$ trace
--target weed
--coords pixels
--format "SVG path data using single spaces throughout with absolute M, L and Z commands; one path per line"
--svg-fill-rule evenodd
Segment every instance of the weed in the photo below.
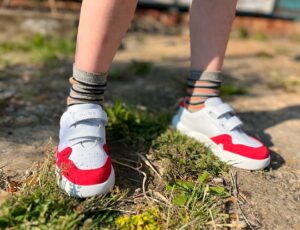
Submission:
M 256 54 L 255 56 L 259 58 L 261 58 L 270 59 L 274 57 L 274 55 L 268 52 L 264 51 L 261 51 L 257 53 Z
M 151 73 L 151 72 L 153 68 L 153 63 L 149 62 L 132 61 L 130 64 L 125 67 L 112 68 L 109 73 L 109 78 L 113 80 L 123 80 L 127 78 L 125 77 L 131 76 L 138 75 L 142 76 Z
M 158 211 L 154 209 L 151 209 L 151 210 L 143 212 L 143 213 L 136 215 L 130 217 L 126 215 L 118 218 L 116 221 L 117 227 L 122 230 L 132 229 L 141 230 L 159 230 L 160 228 L 157 223 L 158 217 Z
M 136 40 L 140 45 L 145 44 L 146 40 L 146 38 L 144 34 L 139 33 L 137 34 L 136 35 Z
M 281 89 L 287 92 L 298 92 L 300 88 L 300 81 L 299 76 L 290 76 L 289 78 L 282 80 L 284 79 L 277 79 L 270 82 L 268 82 L 268 87 L 271 89 Z
M 229 190 L 225 185 L 215 185 L 212 179 L 216 177 L 222 177 L 226 175 L 228 169 L 226 165 L 217 160 L 211 152 L 199 142 L 182 135 L 166 126 L 170 119 L 169 113 L 154 116 L 145 111 L 140 111 L 133 107 L 125 105 L 119 101 L 112 107 L 108 107 L 107 112 L 110 119 L 108 127 L 109 139 L 117 139 L 137 152 L 153 157 L 153 165 L 158 164 L 161 159 L 169 162 L 160 166 L 164 168 L 164 174 L 159 181 L 149 183 L 155 191 L 165 197 L 163 202 L 157 202 L 147 190 L 148 198 L 127 195 L 127 191 L 121 191 L 116 188 L 108 195 L 85 199 L 79 199 L 68 197 L 57 186 L 54 171 L 55 166 L 53 150 L 48 150 L 47 158 L 43 164 L 29 177 L 23 183 L 23 187 L 15 194 L 4 202 L 0 207 L 0 228 L 23 229 L 96 229 L 100 228 L 139 229 L 177 229 L 183 226 L 194 229 L 207 228 L 212 222 L 221 225 L 228 221 L 228 215 L 224 214 L 224 204 L 230 195 Z M 129 215 L 124 215 L 123 210 L 139 210 Z
M 232 32 L 232 36 L 239 39 L 245 39 L 249 38 L 249 31 L 244 27 L 240 27 L 236 29 Z
M 1 167 L 0 169 L 0 192 L 2 188 L 2 190 L 5 190 L 6 188 L 6 178 L 4 173 Z
M 229 96 L 240 95 L 244 95 L 246 93 L 246 89 L 240 86 L 235 85 L 231 85 L 227 84 L 228 85 L 222 85 L 221 88 L 221 96 Z
M 1 205 L 0 212 L 0 228 L 29 229 L 38 227 L 40 229 L 74 229 L 75 226 L 79 227 L 85 225 L 88 220 L 92 219 L 91 230 L 93 227 L 110 226 L 114 225 L 114 219 L 120 212 L 116 210 L 116 206 L 126 194 L 117 190 L 106 196 L 99 196 L 83 200 L 72 198 L 65 195 L 57 186 L 54 171 L 54 153 L 49 150 L 47 159 L 42 166 L 37 169 L 32 176 L 26 179 L 20 191 Z
M 267 41 L 269 39 L 267 35 L 265 33 L 261 32 L 257 32 L 253 34 L 252 33 L 251 38 L 257 41 Z
M 118 68 L 119 69 L 115 68 L 111 68 L 111 70 L 109 72 L 109 79 L 112 80 L 123 80 L 127 78 L 124 78 L 128 75 L 127 70 L 122 69 Z
M 68 40 L 56 38 L 48 38 L 43 36 L 39 34 L 37 34 L 32 37 L 26 40 L 27 41 L 22 43 L 10 42 L 0 43 L 0 49 L 3 53 L 20 52 L 24 53 L 29 56 L 29 60 L 35 63 L 39 63 L 51 65 L 61 58 L 68 56 L 73 54 L 75 49 L 75 42 L 72 40 Z
M 129 71 L 134 74 L 137 75 L 146 75 L 150 73 L 153 67 L 153 63 L 149 62 L 139 61 L 132 61 L 129 67 Z
M 138 111 L 135 107 L 122 104 L 121 101 L 116 101 L 115 105 L 106 109 L 107 113 L 110 118 L 109 120 L 108 133 L 109 137 L 113 140 L 117 140 L 121 139 L 126 141 L 128 143 L 133 144 L 150 142 L 158 135 L 163 132 L 169 122 L 170 118 L 170 114 L 165 114 L 154 116 L 144 111 Z
M 226 173 L 228 168 L 225 164 L 217 160 L 208 149 L 198 142 L 171 130 L 168 130 L 152 143 L 151 153 L 158 159 L 168 159 L 170 164 L 165 164 L 165 171 L 164 176 L 166 183 L 166 187 L 165 194 L 171 198 L 172 205 L 168 207 L 168 211 L 173 218 L 169 219 L 165 215 L 166 211 L 162 206 L 160 215 L 167 219 L 164 223 L 169 225 L 170 229 L 190 223 L 191 226 L 199 228 L 203 227 L 212 220 L 212 214 L 220 223 L 224 223 L 228 217 L 218 219 L 218 215 L 222 209 L 220 204 L 224 198 L 231 195 L 224 186 L 213 186 L 211 183 L 212 178 Z
M 226 166 L 215 158 L 209 150 L 202 144 L 193 139 L 184 136 L 179 133 L 169 129 L 155 140 L 152 144 L 152 153 L 155 157 L 160 158 L 166 158 L 170 160 L 170 165 L 167 170 L 166 175 L 169 181 L 175 181 L 178 179 L 183 179 L 188 180 L 192 178 L 196 179 L 199 173 L 204 171 L 208 171 L 214 176 L 216 176 L 225 170 Z

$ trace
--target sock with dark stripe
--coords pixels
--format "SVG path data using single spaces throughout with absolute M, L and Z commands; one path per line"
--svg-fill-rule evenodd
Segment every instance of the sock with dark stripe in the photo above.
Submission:
M 83 104 L 88 103 L 101 104 L 104 99 L 104 92 L 106 88 L 107 80 L 107 73 L 91 73 L 87 72 L 77 69 L 75 65 L 73 67 L 73 76 L 69 79 L 71 86 L 70 94 L 67 100 L 67 105 L 70 106 L 76 104 Z
M 209 98 L 214 97 L 218 97 L 220 93 L 219 88 L 220 90 L 221 82 L 221 72 L 216 71 L 216 72 L 196 70 L 191 70 L 189 76 L 187 80 L 187 93 L 184 101 L 185 106 L 189 111 L 194 112 L 199 110 L 203 108 L 204 106 L 205 101 Z

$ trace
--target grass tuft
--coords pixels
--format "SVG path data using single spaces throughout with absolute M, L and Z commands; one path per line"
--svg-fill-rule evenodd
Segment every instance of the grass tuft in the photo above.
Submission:
M 121 192 L 116 189 L 110 194 L 105 196 L 99 196 L 87 199 L 77 199 L 69 197 L 61 190 L 57 187 L 54 169 L 55 165 L 54 160 L 54 151 L 48 150 L 47 160 L 28 178 L 23 183 L 23 187 L 9 199 L 0 206 L 0 228 L 27 229 L 37 228 L 40 229 L 72 229 L 89 225 L 89 229 L 96 227 L 101 227 L 114 226 L 114 220 L 121 212 L 117 210 L 117 206 L 125 196 L 126 192 Z
M 5 201 L 0 207 L 0 228 L 21 229 L 116 229 L 177 229 L 181 227 L 188 229 L 198 229 L 209 228 L 216 225 L 221 226 L 229 222 L 229 217 L 226 213 L 225 206 L 230 196 L 230 189 L 226 184 L 224 179 L 222 183 L 217 184 L 212 180 L 216 177 L 226 178 L 228 167 L 222 163 L 206 148 L 201 144 L 171 129 L 168 125 L 170 118 L 170 114 L 163 114 L 154 116 L 147 111 L 140 111 L 134 107 L 128 106 L 118 101 L 114 107 L 108 107 L 107 111 L 110 121 L 108 128 L 108 133 L 111 140 L 118 140 L 140 154 L 145 156 L 154 167 L 145 171 L 146 164 L 139 166 L 138 170 L 146 174 L 148 178 L 142 192 L 126 193 L 129 191 L 120 191 L 117 187 L 108 195 L 85 199 L 71 198 L 57 187 L 54 169 L 54 152 L 50 147 L 47 153 L 47 157 L 44 163 L 34 171 L 32 175 L 24 180 L 22 188 Z M 157 177 L 157 173 L 151 173 L 154 168 L 160 168 L 161 177 Z M 141 164 L 137 158 L 136 166 Z
M 222 85 L 221 88 L 221 96 L 226 97 L 226 96 L 243 95 L 247 93 L 246 89 L 243 87 L 236 85 L 230 85 L 226 84 L 228 85 Z
M 55 63 L 62 58 L 73 55 L 75 48 L 75 41 L 71 40 L 67 40 L 59 38 L 49 38 L 44 36 L 40 34 L 35 34 L 35 35 L 26 40 L 26 42 L 8 42 L 0 43 L 0 52 L 5 54 L 6 53 L 21 52 L 26 55 L 31 62 L 39 64 L 44 64 L 51 65 Z
M 170 160 L 170 165 L 167 170 L 166 176 L 167 176 L 169 181 L 174 181 L 178 179 L 182 179 L 187 180 L 192 179 L 196 179 L 199 174 L 204 171 L 208 171 L 212 176 L 218 176 L 221 172 L 226 170 L 226 165 L 217 160 L 215 156 L 202 144 L 193 139 L 184 136 L 179 133 L 169 129 L 159 137 L 152 143 L 152 153 L 156 158 L 160 159 L 165 158 Z
M 167 113 L 155 116 L 147 111 L 139 111 L 136 107 L 124 104 L 120 101 L 116 101 L 115 106 L 106 108 L 106 111 L 109 117 L 109 125 L 107 129 L 107 132 L 111 140 L 123 140 L 129 144 L 136 144 L 140 143 L 143 144 L 148 143 L 148 144 L 162 132 L 165 130 L 170 120 L 171 116 Z
M 140 214 L 131 216 L 131 217 L 126 215 L 118 218 L 116 222 L 118 229 L 123 230 L 133 229 L 142 230 L 159 230 L 160 228 L 157 222 L 158 218 L 159 218 L 158 213 L 158 211 L 154 209 L 150 209 L 149 211 L 146 211 Z
M 245 27 L 241 26 L 242 27 L 239 27 L 234 30 L 233 31 L 231 35 L 233 37 L 239 39 L 245 39 L 249 38 L 250 35 L 249 32 Z
M 132 61 L 129 67 L 129 72 L 131 72 L 136 75 L 145 75 L 149 74 L 152 70 L 153 66 L 153 63 L 144 61 L 134 61 L 136 60 Z
M 269 40 L 269 38 L 267 34 L 263 32 L 257 32 L 252 35 L 251 36 L 252 39 L 258 41 L 265 41 Z
M 169 199 L 171 203 L 167 208 L 163 206 L 160 207 L 160 214 L 164 228 L 176 228 L 185 225 L 189 225 L 188 229 L 199 228 L 204 228 L 211 224 L 212 218 L 219 224 L 225 224 L 228 220 L 228 215 L 219 215 L 224 211 L 222 207 L 225 198 L 230 197 L 230 193 L 224 184 L 216 185 L 212 184 L 212 179 L 216 177 L 223 177 L 228 172 L 228 167 L 217 159 L 208 149 L 198 142 L 170 129 L 156 139 L 152 144 L 150 152 L 156 160 L 163 160 L 165 168 L 164 173 L 164 178 L 165 188 L 164 193 Z

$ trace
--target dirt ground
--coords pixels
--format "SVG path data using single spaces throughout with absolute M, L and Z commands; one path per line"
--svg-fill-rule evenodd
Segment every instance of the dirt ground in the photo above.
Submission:
M 225 62 L 225 71 L 224 84 L 231 88 L 242 89 L 244 93 L 240 95 L 233 95 L 226 96 L 226 100 L 235 108 L 245 124 L 245 129 L 265 142 L 272 153 L 272 162 L 270 168 L 262 172 L 252 172 L 234 169 L 237 173 L 237 181 L 240 193 L 248 200 L 243 205 L 246 217 L 262 229 L 300 229 L 300 95 L 300 48 L 299 43 L 285 39 L 269 39 L 264 41 L 232 39 L 229 44 L 228 50 Z M 58 125 L 60 116 L 65 108 L 65 98 L 68 93 L 68 80 L 72 64 L 72 60 L 67 60 L 54 67 L 24 65 L 16 63 L 0 69 L 0 98 L 2 98 L 0 106 L 0 167 L 10 176 L 21 176 L 29 170 L 35 162 L 43 160 L 44 147 L 51 137 L 53 143 L 57 142 Z M 174 110 L 179 98 L 184 94 L 184 85 L 189 63 L 189 43 L 187 35 L 177 36 L 162 36 L 129 34 L 124 41 L 123 46 L 118 53 L 113 66 L 106 96 L 107 103 L 111 103 L 116 99 L 146 107 L 152 111 L 163 111 Z M 152 71 L 142 76 L 135 76 L 122 70 L 132 64 L 134 60 L 147 62 Z

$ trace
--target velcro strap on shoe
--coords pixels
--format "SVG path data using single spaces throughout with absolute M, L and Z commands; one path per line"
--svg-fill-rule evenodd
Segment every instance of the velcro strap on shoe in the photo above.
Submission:
M 226 129 L 230 131 L 231 131 L 236 128 L 242 125 L 244 123 L 236 116 L 234 116 L 230 118 L 224 123 L 226 124 L 224 124 Z
M 70 114 L 72 118 L 73 121 L 71 125 L 78 123 L 80 121 L 82 121 L 92 119 L 101 119 L 106 125 L 107 123 L 107 116 L 105 112 L 105 111 L 97 109 L 88 109 L 86 110 L 74 112 L 70 112 Z
M 104 136 L 105 138 L 104 128 L 102 128 L 94 126 L 88 126 L 82 127 L 78 126 L 80 127 L 70 127 L 66 133 L 64 138 L 65 138 L 70 141 L 75 139 L 82 138 L 96 138 L 100 140 L 102 140 Z
M 212 110 L 216 117 L 218 118 L 225 114 L 230 112 L 234 112 L 233 108 L 226 103 L 223 103 L 214 107 L 212 107 Z

